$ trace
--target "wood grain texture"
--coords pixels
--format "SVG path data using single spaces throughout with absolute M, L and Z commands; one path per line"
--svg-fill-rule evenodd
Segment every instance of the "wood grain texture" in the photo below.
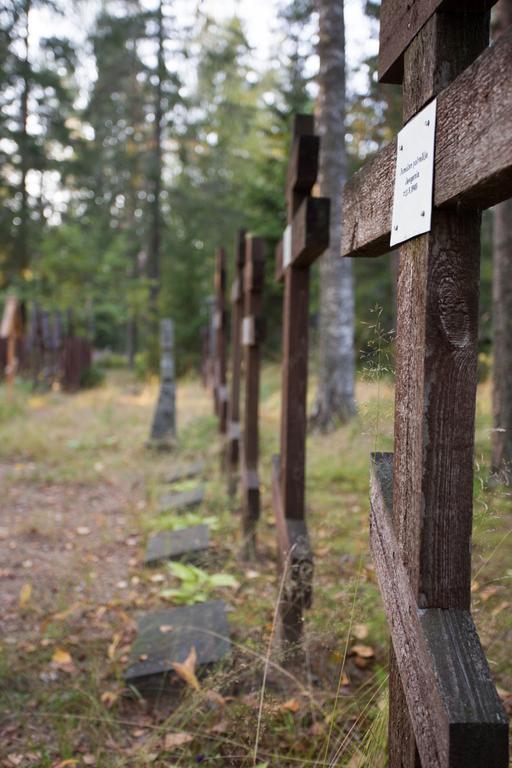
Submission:
M 259 454 L 259 397 L 261 352 L 259 339 L 255 339 L 255 343 L 243 346 L 245 385 L 242 464 L 242 522 L 246 555 L 252 557 L 255 551 L 256 527 L 260 514 L 259 487 L 248 480 L 252 477 L 257 477 Z M 244 289 L 244 317 L 258 318 L 261 314 L 265 264 L 264 241 L 260 238 L 249 236 L 246 240 L 245 260 L 243 281 Z
M 507 719 L 496 692 L 485 657 L 469 612 L 460 610 L 419 609 L 402 558 L 402 548 L 394 531 L 392 506 L 393 454 L 373 454 L 371 466 L 371 505 L 370 532 L 372 553 L 391 631 L 394 653 L 413 726 L 422 768 L 506 768 L 508 761 L 508 734 Z M 402 739 L 393 743 L 399 750 L 392 756 L 398 766 L 414 765 L 415 757 L 411 742 L 406 747 Z
M 436 12 L 441 10 L 450 12 L 458 17 L 458 25 L 471 25 L 470 15 L 475 13 L 480 14 L 489 10 L 497 0 L 466 0 L 462 2 L 458 0 L 382 0 L 380 16 L 379 77 L 380 82 L 401 84 L 404 77 L 404 52 L 426 23 Z
M 274 456 L 272 463 L 272 490 L 277 534 L 279 571 L 283 580 L 282 599 L 279 607 L 283 640 L 288 653 L 292 648 L 295 653 L 301 640 L 303 625 L 302 618 L 304 610 L 312 605 L 313 555 L 305 519 L 293 520 L 286 518 L 281 495 L 281 469 L 279 456 Z
M 292 230 L 292 267 L 308 268 L 328 247 L 329 239 L 330 200 L 326 198 L 307 197 L 299 207 L 293 219 Z
M 509 73 L 512 67 L 512 28 L 493 44 L 450 85 L 438 95 L 438 104 L 434 185 L 434 206 L 439 207 L 457 207 L 484 209 L 512 196 L 512 143 L 511 139 L 512 111 L 512 92 Z M 389 244 L 397 142 L 393 142 L 355 174 L 345 187 L 343 202 L 344 225 L 341 252 L 342 256 L 379 256 L 389 251 Z

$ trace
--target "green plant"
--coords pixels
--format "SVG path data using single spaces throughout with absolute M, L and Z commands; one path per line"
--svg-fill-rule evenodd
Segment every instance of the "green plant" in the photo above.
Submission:
M 170 563 L 168 567 L 172 575 L 181 582 L 179 587 L 165 589 L 160 592 L 160 596 L 171 600 L 175 603 L 188 605 L 207 601 L 215 589 L 223 587 L 235 588 L 239 586 L 237 580 L 229 574 L 222 573 L 210 574 L 198 567 L 181 563 Z
M 84 371 L 80 379 L 80 387 L 83 389 L 90 389 L 103 385 L 105 378 L 105 373 L 98 365 L 92 364 L 89 368 Z
M 219 519 L 215 516 L 203 516 L 196 512 L 188 512 L 190 513 L 174 514 L 170 513 L 162 515 L 152 522 L 151 527 L 157 530 L 169 530 L 174 531 L 189 527 L 200 525 L 206 525 L 212 530 L 218 530 L 219 526 Z

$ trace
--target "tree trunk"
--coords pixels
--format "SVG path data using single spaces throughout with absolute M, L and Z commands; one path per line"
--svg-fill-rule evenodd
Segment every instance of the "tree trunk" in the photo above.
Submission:
M 508 200 L 496 206 L 494 210 L 493 265 L 493 419 L 492 446 L 492 470 L 494 482 L 510 484 L 512 480 L 512 288 L 512 200 Z M 503 33 L 512 23 L 512 0 L 500 0 L 495 11 L 494 38 Z
M 331 199 L 330 245 L 320 260 L 320 298 L 319 381 L 312 421 L 319 429 L 326 430 L 335 427 L 339 421 L 346 421 L 355 414 L 354 388 L 354 298 L 351 260 L 340 258 L 341 228 L 341 198 L 347 170 L 345 139 L 345 44 L 343 2 L 339 0 L 315 0 L 319 15 L 319 38 L 318 51 L 320 63 L 317 115 L 318 132 L 321 136 L 321 153 L 319 179 L 320 194 Z
M 161 200 L 162 178 L 162 142 L 163 120 L 163 82 L 165 75 L 163 12 L 163 0 L 160 0 L 157 11 L 157 60 L 156 73 L 154 127 L 151 187 L 152 198 L 150 206 L 151 212 L 151 222 L 148 267 L 148 276 L 151 282 L 150 289 L 150 326 L 152 334 L 158 335 L 158 304 L 160 272 L 161 232 Z
M 28 241 L 29 213 L 28 199 L 27 177 L 30 164 L 29 160 L 28 133 L 29 100 L 30 90 L 29 29 L 30 14 L 32 0 L 25 0 L 23 10 L 25 21 L 25 28 L 22 41 L 24 53 L 23 60 L 23 85 L 20 108 L 20 182 L 19 186 L 20 202 L 20 222 L 18 230 L 17 263 L 16 270 L 21 272 L 29 266 Z

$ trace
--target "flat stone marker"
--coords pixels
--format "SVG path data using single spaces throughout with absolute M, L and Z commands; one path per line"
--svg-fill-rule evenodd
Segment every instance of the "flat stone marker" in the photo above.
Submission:
M 200 461 L 177 467 L 169 473 L 165 481 L 170 484 L 176 483 L 200 475 L 204 472 L 204 462 Z
M 164 674 L 171 671 L 173 662 L 184 663 L 193 646 L 196 650 L 198 667 L 219 661 L 230 652 L 229 626 L 227 621 L 224 602 L 220 600 L 196 605 L 154 612 L 141 616 L 138 623 L 139 635 L 132 647 L 130 664 L 125 674 L 125 681 L 131 682 L 154 675 Z
M 191 490 L 178 493 L 167 494 L 162 497 L 160 503 L 160 507 L 161 511 L 176 511 L 193 508 L 199 506 L 204 500 L 204 489 L 199 487 Z
M 207 525 L 202 524 L 173 531 L 162 531 L 149 538 L 144 562 L 147 566 L 164 560 L 183 559 L 192 559 L 200 553 L 208 549 L 209 543 L 209 529 Z

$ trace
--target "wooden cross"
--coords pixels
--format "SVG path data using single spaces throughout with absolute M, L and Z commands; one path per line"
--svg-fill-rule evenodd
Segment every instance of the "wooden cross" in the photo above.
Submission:
M 395 453 L 373 455 L 371 477 L 371 546 L 391 632 L 389 768 L 504 768 L 508 765 L 507 720 L 499 700 L 470 613 L 471 551 L 474 426 L 477 374 L 478 302 L 481 210 L 512 195 L 512 28 L 492 47 L 487 49 L 489 30 L 488 0 L 460 3 L 437 0 L 383 0 L 381 11 L 380 75 L 385 82 L 403 82 L 405 123 L 437 95 L 433 212 L 430 232 L 407 241 L 400 248 L 396 352 Z M 389 251 L 396 146 L 394 142 L 352 178 L 344 190 L 342 256 L 378 256 Z
M 226 293 L 226 260 L 224 248 L 219 248 L 216 253 L 215 284 L 215 310 L 214 321 L 216 338 L 215 351 L 215 388 L 214 393 L 216 414 L 219 420 L 219 430 L 221 434 L 225 434 L 227 425 L 227 407 L 228 403 L 226 370 L 227 362 L 227 326 Z
M 245 260 L 245 231 L 240 230 L 237 235 L 235 250 L 235 275 L 232 286 L 231 295 L 232 308 L 231 321 L 232 325 L 231 338 L 232 355 L 231 386 L 228 408 L 228 430 L 226 450 L 226 462 L 230 480 L 229 486 L 230 493 L 234 493 L 236 486 L 236 475 L 239 464 L 240 442 L 241 433 L 240 424 L 240 387 L 242 354 L 241 337 L 243 286 L 243 276 Z
M 314 135 L 314 117 L 307 115 L 297 115 L 294 122 L 293 144 L 287 177 L 287 215 L 288 225 L 283 239 L 276 252 L 276 276 L 278 280 L 284 279 L 282 391 L 280 455 L 273 459 L 273 500 L 278 540 L 278 561 L 284 585 L 280 607 L 283 641 L 288 650 L 297 649 L 301 638 L 303 609 L 311 605 L 313 560 L 305 518 L 305 454 L 307 421 L 306 404 L 308 368 L 309 268 L 329 244 L 329 199 L 310 196 L 317 177 L 320 142 L 319 137 Z
M 244 352 L 245 391 L 241 479 L 242 483 L 242 517 L 244 540 L 244 549 L 246 557 L 251 558 L 255 555 L 256 527 L 260 512 L 260 498 L 258 468 L 259 454 L 259 396 L 260 374 L 260 349 L 263 338 L 262 298 L 264 283 L 264 270 L 265 266 L 264 243 L 261 238 L 247 236 L 245 242 L 245 261 L 243 273 L 243 301 L 242 344 Z

